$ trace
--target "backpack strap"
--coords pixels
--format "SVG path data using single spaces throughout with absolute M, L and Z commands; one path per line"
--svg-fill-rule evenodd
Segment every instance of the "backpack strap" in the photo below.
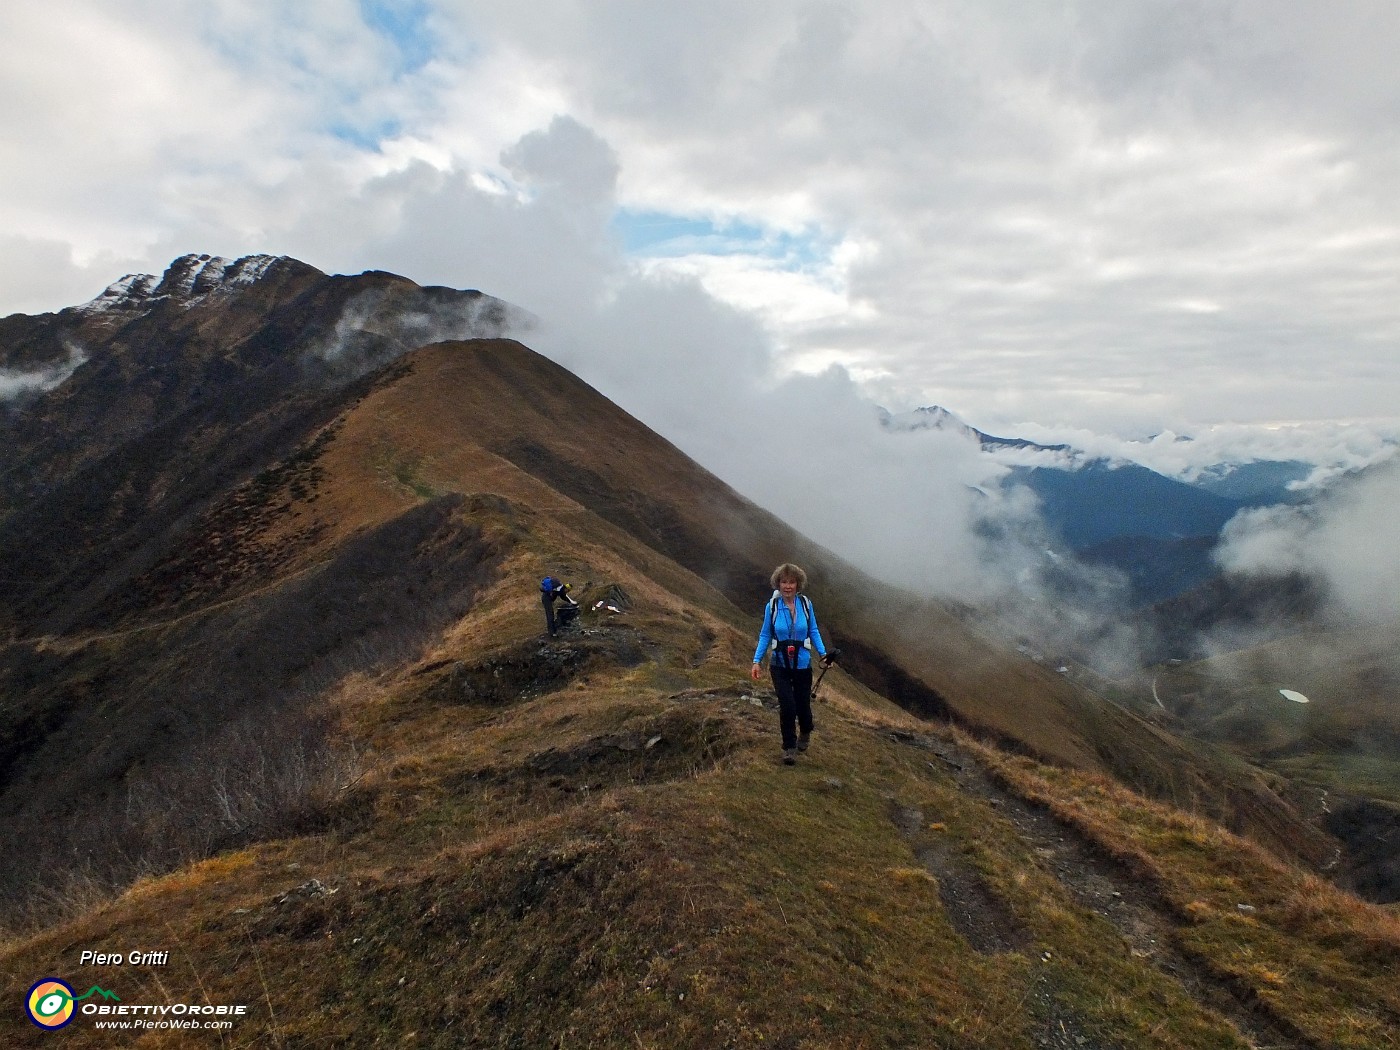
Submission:
M 776 618 L 781 598 L 780 594 L 775 594 L 770 601 L 768 611 L 769 619 L 772 626 L 772 641 L 769 649 L 776 649 L 778 645 Z M 798 593 L 797 597 L 801 602 L 807 618 L 807 633 L 804 647 L 811 650 L 811 635 L 813 623 L 813 609 L 812 604 L 805 594 Z

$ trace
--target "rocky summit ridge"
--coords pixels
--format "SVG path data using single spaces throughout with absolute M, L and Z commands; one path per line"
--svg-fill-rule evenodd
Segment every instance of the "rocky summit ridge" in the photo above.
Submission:
M 265 255 L 251 255 L 232 260 L 206 254 L 189 254 L 175 259 L 161 276 L 149 274 L 129 274 L 111 284 L 94 299 L 76 308 L 86 313 L 127 312 L 144 309 L 155 300 L 167 297 L 186 304 L 205 295 L 221 291 L 227 293 L 262 280 L 274 267 L 293 268 L 316 272 L 313 268 L 288 257 Z

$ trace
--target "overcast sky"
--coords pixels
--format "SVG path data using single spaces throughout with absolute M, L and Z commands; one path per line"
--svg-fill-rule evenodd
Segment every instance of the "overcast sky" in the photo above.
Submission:
M 1202 0 L 739 2 L 427 0 L 60 0 L 0 6 L 0 315 L 82 303 L 125 272 L 157 272 L 183 252 L 290 254 L 331 273 L 386 268 L 422 282 L 481 288 L 539 314 L 544 347 L 674 438 L 688 439 L 684 421 L 666 417 L 664 378 L 694 372 L 693 399 L 723 391 L 757 410 L 785 378 L 839 366 L 830 381 L 897 410 L 937 402 L 991 433 L 1138 441 L 1137 452 L 1177 469 L 1233 450 L 1366 460 L 1400 429 L 1400 15 L 1394 1 Z M 734 369 L 753 387 L 735 393 Z

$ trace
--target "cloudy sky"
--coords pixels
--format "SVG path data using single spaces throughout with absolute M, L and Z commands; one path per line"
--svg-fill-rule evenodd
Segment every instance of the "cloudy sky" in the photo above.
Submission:
M 1174 470 L 1226 453 L 1367 460 L 1400 432 L 1400 234 L 1400 4 L 1266 0 L 988 0 L 666 4 L 639 0 L 304 0 L 57 0 L 0 8 L 0 312 L 39 312 L 87 300 L 125 272 L 157 272 L 183 252 L 291 254 L 332 273 L 388 268 L 421 282 L 483 288 L 539 315 L 543 347 L 684 444 L 686 415 L 660 381 L 681 373 L 694 400 L 723 391 L 742 410 L 842 386 L 897 410 L 938 402 L 990 432 L 1107 443 L 1131 438 L 1140 457 Z

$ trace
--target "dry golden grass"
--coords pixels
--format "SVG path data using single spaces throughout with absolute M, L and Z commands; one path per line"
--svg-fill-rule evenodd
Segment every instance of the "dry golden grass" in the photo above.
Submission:
M 309 513 L 324 516 L 323 544 L 386 520 L 434 493 L 462 493 L 461 510 L 502 553 L 473 606 L 401 666 L 346 675 L 325 697 L 365 770 L 330 805 L 325 831 L 264 842 L 137 885 L 99 909 L 0 945 L 0 966 L 20 991 L 43 974 L 78 976 L 75 951 L 169 948 L 173 965 L 110 974 L 125 1002 L 248 1002 L 251 1012 L 223 1045 L 515 1047 L 1033 1048 L 1073 1045 L 1209 1050 L 1247 1045 L 1233 1024 L 1171 974 L 1132 954 L 1111 924 L 1081 904 L 1003 811 L 897 737 L 935 729 L 836 670 L 824 682 L 813 749 L 794 769 L 779 764 L 776 718 L 746 674 L 759 602 L 744 610 L 711 577 L 773 564 L 796 548 L 811 566 L 837 564 L 774 525 L 627 417 L 519 348 L 495 343 L 427 348 L 399 381 L 379 387 L 346 419 L 321 460 L 328 474 Z M 1181 913 L 1181 945 L 1326 1045 L 1357 1046 L 1394 1032 L 1394 1017 L 1366 1014 L 1392 996 L 1360 962 L 1390 960 L 1395 917 L 1325 893 L 1255 847 L 1097 778 L 1049 768 L 982 748 L 982 762 L 1151 880 Z M 1009 732 L 1014 712 L 1033 712 L 1045 749 L 1097 768 L 1090 736 L 1118 732 L 1111 714 L 1082 732 L 1069 688 L 967 639 L 950 619 L 924 660 L 938 687 Z M 547 642 L 535 586 L 544 573 L 626 590 L 633 606 L 617 619 L 584 618 L 585 633 Z M 821 605 L 834 636 L 878 637 L 879 622 L 847 599 Z M 543 478 L 564 461 L 594 489 L 571 496 Z M 5 1045 L 38 1046 L 54 1038 L 29 1026 L 4 1028 Z M 736 568 L 702 545 L 707 534 L 750 552 Z M 77 1023 L 62 1038 L 74 1047 L 111 1045 L 109 1037 Z M 531 415 L 545 452 L 510 445 Z M 200 1046 L 196 1036 L 165 1032 L 133 1045 Z M 1230 912 L 1247 895 L 1259 914 Z M 1295 1002 L 1302 965 L 1312 986 Z
M 1320 1045 L 1361 1048 L 1394 1045 L 1400 1011 L 1400 995 L 1393 977 L 1400 962 L 1400 923 L 1393 912 L 1362 900 L 1199 817 L 1148 800 L 1109 780 L 1007 756 L 988 748 L 979 748 L 982 758 L 1004 784 L 1088 836 L 1154 890 L 1181 917 L 1180 946 L 1221 976 L 1244 987 L 1295 1029 Z
M 119 991 L 127 1001 L 167 1001 L 186 993 L 254 1004 L 255 1014 L 234 1043 L 370 1045 L 392 1040 L 444 1046 L 962 1046 L 1034 1048 L 1055 1025 L 1106 1045 L 1161 1048 L 1244 1046 L 1225 1021 L 1157 971 L 1127 956 L 1115 932 L 1076 906 L 1001 815 L 888 735 L 889 724 L 842 684 L 820 706 L 815 750 L 794 770 L 778 765 L 772 712 L 752 706 L 734 667 L 687 666 L 684 643 L 634 667 L 599 668 L 552 691 L 480 707 L 435 690 L 433 673 L 347 682 L 340 699 L 375 765 L 355 789 L 340 831 L 248 849 L 139 886 L 88 918 L 2 948 L 7 973 L 71 972 L 71 946 L 178 945 L 182 962 L 166 971 L 123 971 Z M 919 844 L 936 841 L 976 873 L 1027 939 L 1023 948 L 986 954 L 970 948 L 940 895 L 940 875 L 919 860 Z M 1137 842 L 1139 863 L 1157 863 L 1155 849 L 1215 851 L 1237 845 L 1208 825 L 1161 810 L 1157 838 L 1144 842 L 1103 815 L 1105 842 Z M 1287 913 L 1291 937 L 1343 935 L 1370 912 L 1349 902 Z M 1291 988 L 1291 972 L 1262 957 L 1235 964 L 1229 973 L 1264 990 Z M 1095 804 L 1129 814 L 1146 804 L 1102 781 L 1084 781 Z M 663 738 L 650 752 L 588 747 L 632 733 Z M 1333 989 L 1331 1038 L 1359 1021 Z M 1217 922 L 1218 893 L 1193 878 L 1194 899 L 1213 909 L 1194 926 Z M 1268 857 L 1239 843 L 1241 886 Z M 919 827 L 903 833 L 891 815 L 894 804 L 921 812 Z M 111 1044 L 76 1025 L 65 1039 L 77 1046 Z M 680 700 L 657 681 L 683 679 L 693 684 Z M 297 894 L 313 878 L 335 893 Z M 1014 771 L 1039 768 L 989 753 Z M 170 1037 L 148 1045 L 200 1045 Z

